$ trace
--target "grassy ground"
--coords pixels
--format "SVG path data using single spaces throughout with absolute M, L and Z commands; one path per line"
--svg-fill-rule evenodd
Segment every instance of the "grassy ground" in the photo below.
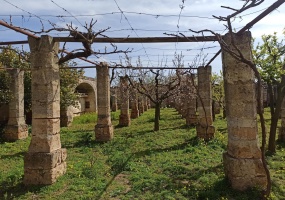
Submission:
M 28 147 L 31 138 L 13 143 L 0 142 L 0 199 L 105 199 L 115 200 L 124 199 L 140 199 L 158 200 L 173 199 L 177 200 L 188 199 L 259 199 L 259 193 L 253 189 L 242 193 L 231 190 L 223 174 L 222 154 L 225 150 L 227 141 L 225 121 L 218 115 L 215 122 L 216 132 L 216 138 L 207 143 L 195 137 L 195 128 L 185 127 L 185 122 L 174 109 L 162 109 L 161 130 L 157 132 L 152 132 L 154 111 L 151 109 L 143 114 L 140 118 L 133 120 L 131 126 L 122 128 L 117 126 L 119 113 L 112 113 L 112 119 L 114 126 L 115 139 L 107 143 L 99 143 L 94 140 L 94 127 L 96 120 L 95 114 L 87 114 L 77 118 L 71 127 L 61 129 L 62 146 L 68 150 L 67 173 L 58 179 L 56 183 L 50 186 L 42 186 L 26 187 L 22 184 L 23 174 L 23 156 Z M 280 143 L 276 155 L 267 157 L 273 179 L 273 190 L 271 194 L 271 199 L 285 199 L 285 177 L 284 148 Z

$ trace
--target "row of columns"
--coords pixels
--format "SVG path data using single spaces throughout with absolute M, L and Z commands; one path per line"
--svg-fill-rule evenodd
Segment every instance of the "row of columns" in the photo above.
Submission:
M 42 36 L 41 39 L 28 38 L 31 51 L 32 83 L 32 106 L 33 118 L 32 139 L 28 151 L 24 157 L 24 183 L 37 185 L 54 183 L 58 177 L 65 173 L 66 169 L 66 149 L 61 148 L 60 133 L 60 96 L 58 56 L 57 58 L 59 44 L 48 36 Z M 249 66 L 236 60 L 230 55 L 223 50 L 223 70 L 224 74 L 228 136 L 228 145 L 227 150 L 223 155 L 223 161 L 226 176 L 234 189 L 243 190 L 252 187 L 256 187 L 265 188 L 267 184 L 265 172 L 261 160 L 261 152 L 258 145 L 256 107 L 255 80 L 253 72 Z M 110 116 L 110 85 L 107 65 L 103 63 L 97 66 L 98 110 L 98 121 L 95 127 L 95 136 L 97 141 L 106 141 L 113 138 L 113 128 Z M 214 129 L 212 125 L 212 115 L 209 80 L 211 68 L 207 67 L 200 67 L 198 70 L 198 108 L 199 116 L 197 120 L 197 134 L 208 139 L 212 138 L 214 133 Z M 17 114 L 11 116 L 8 123 L 8 127 L 15 126 L 9 130 L 17 130 L 16 138 L 7 132 L 6 137 L 10 136 L 15 139 L 20 139 L 26 137 L 26 126 L 23 119 L 22 110 L 23 106 L 17 103 L 24 97 L 15 95 L 11 103 L 10 110 Z M 252 59 L 250 41 L 251 43 L 251 36 L 249 31 L 242 35 L 233 35 L 238 47 L 243 53 L 247 59 Z M 15 81 L 15 94 L 21 90 L 19 82 Z M 231 45 L 231 39 L 228 34 L 223 37 L 227 44 Z M 123 105 L 123 110 L 129 109 L 129 105 Z M 22 74 L 18 71 L 13 73 L 18 74 L 19 80 Z M 127 113 L 121 112 L 122 116 Z M 18 113 L 14 111 L 18 109 Z
M 181 86 L 181 92 L 179 96 L 175 100 L 176 108 L 182 117 L 186 119 L 186 126 L 196 126 L 197 137 L 203 139 L 208 140 L 214 137 L 215 129 L 213 125 L 212 103 L 211 80 L 211 66 L 201 66 L 198 68 L 197 77 L 198 83 L 195 88 L 195 75 L 193 74 L 185 76 Z

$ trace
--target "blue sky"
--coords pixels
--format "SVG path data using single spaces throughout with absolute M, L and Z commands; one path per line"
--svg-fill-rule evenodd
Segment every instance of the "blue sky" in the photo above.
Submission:
M 81 27 L 85 22 L 89 23 L 92 18 L 98 21 L 94 27 L 94 31 L 111 27 L 105 34 L 110 37 L 159 37 L 166 36 L 162 33 L 174 33 L 181 32 L 188 36 L 195 35 L 189 29 L 199 30 L 204 29 L 210 29 L 222 34 L 226 33 L 224 25 L 216 19 L 213 19 L 212 15 L 225 16 L 233 12 L 230 10 L 221 8 L 222 5 L 237 8 L 242 7 L 243 1 L 237 0 L 228 1 L 224 0 L 185 0 L 183 5 L 182 0 L 155 0 L 115 0 L 40 0 L 1 0 L 1 19 L 20 27 L 36 31 L 51 28 L 50 23 L 56 24 L 57 27 L 63 27 L 71 23 L 80 30 L 85 30 Z M 207 55 L 206 60 L 211 59 L 214 54 L 219 50 L 219 45 L 215 42 L 205 42 L 201 43 L 183 43 L 121 44 L 117 45 L 119 50 L 133 49 L 129 56 L 134 66 L 139 56 L 143 62 L 143 66 L 156 66 L 160 65 L 161 61 L 171 68 L 173 56 L 176 53 L 184 55 L 184 65 L 192 64 L 194 58 L 199 54 Z M 285 5 L 282 6 L 262 20 L 251 29 L 254 38 L 259 41 L 262 34 L 271 34 L 276 31 L 281 38 L 285 24 Z M 274 2 L 273 0 L 266 0 L 261 5 L 243 13 L 234 20 L 233 27 L 237 30 L 244 26 Z M 27 37 L 23 35 L 10 30 L 4 27 L 0 27 L 1 41 L 27 40 Z M 87 59 L 95 61 L 120 62 L 121 59 L 124 63 L 124 54 L 102 56 L 99 58 L 92 56 Z M 219 56 L 212 64 L 213 71 L 218 73 L 221 69 L 221 59 Z M 93 44 L 93 49 L 102 51 L 106 48 L 112 50 L 110 44 Z M 67 50 L 71 51 L 75 49 L 81 48 L 81 43 L 66 44 Z M 86 69 L 86 76 L 95 77 L 95 69 Z M 59 32 L 53 32 L 49 35 L 56 36 L 65 36 L 67 33 Z M 91 65 L 80 60 L 76 60 L 79 66 Z M 24 49 L 29 49 L 28 45 L 24 45 Z M 120 8 L 125 14 L 120 14 Z

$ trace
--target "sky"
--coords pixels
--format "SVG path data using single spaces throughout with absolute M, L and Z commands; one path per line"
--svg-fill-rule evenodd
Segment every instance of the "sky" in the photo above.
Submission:
M 241 8 L 244 2 L 240 0 L 183 0 L 134 0 L 39 0 L 1 0 L 1 8 L 0 19 L 19 27 L 34 31 L 48 30 L 52 28 L 51 23 L 58 28 L 64 28 L 72 23 L 73 27 L 77 27 L 79 31 L 84 31 L 83 26 L 87 23 L 89 24 L 92 19 L 97 21 L 92 31 L 96 32 L 103 29 L 110 28 L 103 34 L 109 37 L 166 37 L 164 33 L 171 34 L 182 33 L 187 36 L 197 35 L 188 29 L 197 30 L 209 29 L 221 34 L 226 34 L 224 23 L 214 18 L 213 15 L 218 16 L 226 16 L 232 13 L 232 10 L 223 8 L 220 6 L 228 6 L 234 8 Z M 162 66 L 173 67 L 172 61 L 175 54 L 182 54 L 185 66 L 193 65 L 195 61 L 197 66 L 204 62 L 210 60 L 220 48 L 218 42 L 202 42 L 198 43 L 156 43 L 116 44 L 119 50 L 131 50 L 128 56 L 135 67 L 139 57 L 144 67 L 157 67 Z M 256 42 L 260 42 L 262 34 L 273 34 L 275 31 L 279 37 L 283 38 L 282 33 L 285 27 L 285 3 L 251 28 L 252 36 L 256 38 Z M 236 32 L 276 1 L 272 0 L 266 0 L 262 4 L 243 13 L 233 20 L 233 27 Z M 120 63 L 125 64 L 125 55 L 121 53 L 117 54 L 97 56 L 90 56 L 88 59 L 95 62 L 105 61 L 111 63 Z M 0 26 L 1 42 L 6 41 L 10 41 L 27 40 L 27 36 L 15 32 L 4 27 Z M 96 51 L 113 51 L 112 46 L 107 43 L 98 43 L 91 46 Z M 220 55 L 211 63 L 213 72 L 219 73 L 222 68 Z M 82 48 L 81 43 L 69 43 L 65 46 L 68 51 Z M 47 34 L 53 36 L 68 36 L 67 32 L 54 31 Z M 95 69 L 85 69 L 85 76 L 94 77 L 96 73 Z M 90 64 L 76 58 L 77 66 L 90 66 Z M 22 48 L 29 51 L 29 45 L 15 45 L 15 47 Z

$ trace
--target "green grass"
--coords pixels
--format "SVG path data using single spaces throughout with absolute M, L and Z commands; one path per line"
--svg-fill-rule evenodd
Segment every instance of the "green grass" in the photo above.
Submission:
M 114 140 L 104 143 L 96 142 L 94 138 L 94 127 L 96 120 L 96 114 L 91 113 L 75 118 L 73 126 L 61 129 L 61 136 L 62 146 L 68 150 L 67 167 L 67 173 L 58 179 L 55 184 L 48 186 L 39 186 L 27 187 L 22 184 L 23 174 L 23 156 L 28 147 L 31 138 L 13 143 L 0 142 L 0 155 L 1 159 L 0 168 L 0 199 L 109 199 L 113 200 L 122 199 L 168 200 L 199 199 L 252 199 L 259 199 L 259 193 L 254 190 L 243 192 L 236 192 L 231 189 L 223 173 L 222 154 L 226 148 L 227 138 L 226 121 L 220 116 L 216 117 L 215 126 L 217 131 L 214 139 L 206 143 L 196 138 L 195 128 L 185 126 L 185 120 L 180 117 L 174 109 L 161 109 L 161 131 L 153 132 L 153 122 L 154 110 L 150 109 L 137 119 L 131 121 L 131 127 L 118 127 L 119 112 L 112 113 L 112 120 L 114 127 Z M 273 189 L 270 199 L 282 199 L 285 195 L 285 180 L 284 147 L 279 143 L 276 155 L 268 157 L 268 161 L 273 179 Z

